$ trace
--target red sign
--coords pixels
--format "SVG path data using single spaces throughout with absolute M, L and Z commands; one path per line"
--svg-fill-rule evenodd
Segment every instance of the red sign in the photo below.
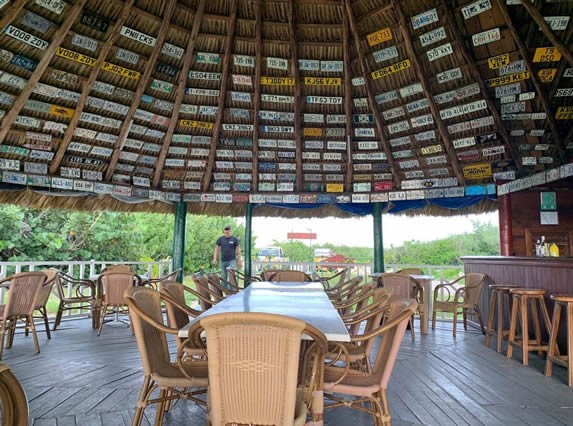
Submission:
M 374 182 L 373 190 L 378 192 L 379 191 L 391 191 L 393 186 L 392 181 L 376 181 L 378 182 Z
M 294 239 L 309 240 L 313 240 L 317 238 L 317 234 L 315 233 L 301 233 L 289 232 L 287 235 L 287 239 Z

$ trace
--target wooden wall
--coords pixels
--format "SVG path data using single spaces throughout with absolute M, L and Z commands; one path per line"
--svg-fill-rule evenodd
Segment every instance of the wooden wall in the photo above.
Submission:
M 565 181 L 549 185 L 511 194 L 512 224 L 513 256 L 534 256 L 534 245 L 527 244 L 527 239 L 535 241 L 540 235 L 545 235 L 548 242 L 555 242 L 559 247 L 561 256 L 573 256 L 573 184 Z M 554 191 L 556 195 L 559 221 L 559 225 L 540 225 L 540 193 L 544 191 Z

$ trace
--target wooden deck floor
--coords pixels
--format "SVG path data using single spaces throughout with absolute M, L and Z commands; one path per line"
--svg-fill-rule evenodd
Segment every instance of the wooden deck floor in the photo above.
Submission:
M 389 396 L 394 425 L 424 424 L 433 425 L 523 425 L 552 425 L 573 424 L 573 390 L 566 385 L 565 369 L 555 366 L 555 376 L 549 379 L 542 374 L 544 362 L 533 355 L 530 366 L 524 367 L 516 360 L 507 360 L 504 355 L 485 347 L 483 336 L 475 330 L 464 331 L 460 329 L 455 340 L 451 336 L 451 323 L 440 323 L 436 330 L 420 338 L 419 333 L 414 343 L 406 333 L 390 385 Z M 142 379 L 139 357 L 134 339 L 127 327 L 106 327 L 99 338 L 89 327 L 89 320 L 66 321 L 48 342 L 44 333 L 40 334 L 41 354 L 34 354 L 32 339 L 21 334 L 16 336 L 13 348 L 4 351 L 4 360 L 24 385 L 29 401 L 32 426 L 92 426 L 129 425 Z M 205 410 L 181 400 L 166 417 L 165 425 L 205 425 Z M 326 424 L 332 426 L 360 426 L 373 424 L 369 416 L 347 408 L 326 411 Z M 149 408 L 145 422 L 153 424 L 154 412 Z

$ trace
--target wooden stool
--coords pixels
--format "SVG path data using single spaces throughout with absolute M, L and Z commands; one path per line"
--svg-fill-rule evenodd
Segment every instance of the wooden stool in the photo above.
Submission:
M 551 376 L 553 371 L 553 363 L 563 366 L 568 368 L 568 386 L 573 386 L 573 369 L 570 363 L 573 358 L 573 295 L 551 295 L 550 298 L 555 302 L 552 321 L 550 338 L 549 339 L 549 348 L 546 361 L 545 372 L 545 376 Z M 557 339 L 561 315 L 561 311 L 564 306 L 566 310 L 567 350 L 567 355 L 560 356 L 557 344 Z
M 489 348 L 492 336 L 496 336 L 497 342 L 497 352 L 502 352 L 502 340 L 509 335 L 509 328 L 504 328 L 505 304 L 505 299 L 507 299 L 509 312 L 511 312 L 512 306 L 512 299 L 510 296 L 510 290 L 514 288 L 518 288 L 518 286 L 506 285 L 488 285 L 491 291 L 491 295 L 488 320 L 486 330 L 485 346 L 486 344 Z M 497 318 L 496 325 L 494 328 L 494 320 L 497 313 Z
M 528 365 L 528 356 L 530 351 L 537 351 L 541 357 L 541 352 L 548 352 L 548 344 L 542 344 L 541 324 L 536 302 L 540 304 L 543 320 L 549 334 L 551 330 L 551 324 L 544 298 L 546 291 L 545 289 L 513 289 L 509 291 L 513 299 L 508 346 L 507 353 L 507 358 L 511 358 L 513 353 L 513 346 L 522 347 L 523 361 L 523 365 Z M 529 306 L 531 307 L 531 311 L 535 334 L 535 340 L 529 340 Z M 516 333 L 518 322 L 518 310 L 521 314 L 519 320 L 521 328 L 521 336 L 516 337 Z

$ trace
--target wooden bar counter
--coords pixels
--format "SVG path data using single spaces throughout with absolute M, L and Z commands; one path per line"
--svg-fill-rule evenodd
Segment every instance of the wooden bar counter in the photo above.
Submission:
M 546 300 L 552 294 L 573 294 L 573 257 L 526 257 L 504 256 L 468 256 L 462 257 L 465 273 L 478 272 L 487 274 L 486 285 L 483 290 L 479 306 L 484 319 L 488 319 L 490 295 L 488 285 L 493 284 L 502 284 L 515 285 L 524 288 L 539 288 L 547 290 Z M 552 315 L 552 309 L 549 314 Z

